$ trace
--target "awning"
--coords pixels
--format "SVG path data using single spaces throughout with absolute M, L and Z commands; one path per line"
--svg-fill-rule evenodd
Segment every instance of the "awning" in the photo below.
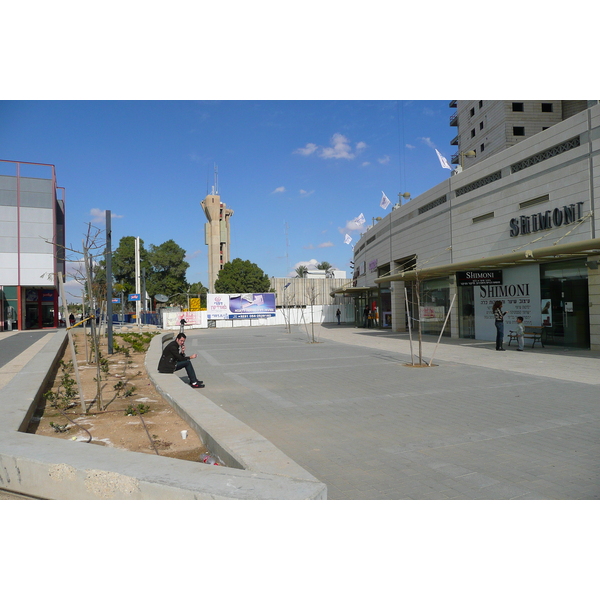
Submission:
M 343 287 L 335 289 L 330 292 L 330 296 L 333 297 L 336 295 L 356 295 L 364 293 L 369 291 L 379 293 L 379 288 L 376 286 L 371 287 L 364 286 L 360 287 Z
M 443 265 L 412 270 L 377 278 L 374 282 L 378 284 L 394 281 L 402 281 L 418 279 L 428 279 L 450 275 L 458 271 L 463 271 L 473 269 L 480 269 L 505 268 L 530 264 L 541 263 L 592 256 L 600 253 L 600 239 L 588 240 L 519 251 L 504 254 Z

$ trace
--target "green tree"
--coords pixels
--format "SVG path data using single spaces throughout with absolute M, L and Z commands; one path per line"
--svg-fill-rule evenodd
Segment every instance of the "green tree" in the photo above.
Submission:
M 326 261 L 325 261 L 318 264 L 317 263 L 317 268 L 318 270 L 329 271 L 334 268 L 332 266 L 332 265 Z
M 185 276 L 189 265 L 184 259 L 187 252 L 171 239 L 158 246 L 151 245 L 147 256 L 150 267 L 146 272 L 146 291 L 152 297 L 159 293 L 171 297 L 182 292 L 185 299 L 189 287 Z M 179 303 L 182 299 L 175 298 Z
M 202 308 L 206 308 L 206 295 L 208 292 L 208 288 L 205 287 L 201 282 L 197 282 L 190 285 L 188 291 L 189 295 L 195 297 L 200 296 L 201 306 Z
M 239 258 L 235 258 L 232 262 L 226 263 L 220 271 L 215 282 L 215 291 L 218 293 L 225 293 L 229 294 L 240 293 L 262 293 L 270 291 L 270 282 L 268 276 L 255 264 L 248 260 L 244 261 Z
M 295 270 L 297 274 L 296 277 L 301 278 L 306 278 L 308 272 L 308 268 L 304 265 L 298 266 Z
M 135 280 L 135 242 L 136 238 L 132 235 L 121 238 L 118 248 L 113 251 L 112 260 L 112 271 L 115 282 L 121 284 L 124 294 L 135 293 L 136 289 Z M 145 268 L 147 273 L 150 271 L 150 264 L 148 261 L 148 253 L 143 244 L 143 240 L 140 239 L 140 267 Z

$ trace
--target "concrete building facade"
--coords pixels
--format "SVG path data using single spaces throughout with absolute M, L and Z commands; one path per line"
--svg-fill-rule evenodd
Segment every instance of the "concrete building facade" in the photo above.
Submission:
M 65 274 L 65 189 L 57 186 L 55 169 L 54 165 L 0 160 L 0 255 L 0 326 L 1 330 L 53 328 L 59 326 L 58 283 L 58 272 Z
M 465 168 L 471 166 L 536 134 L 586 109 L 588 101 L 582 100 L 522 100 L 518 101 L 492 100 L 461 100 L 449 102 L 451 108 L 456 108 L 456 112 L 450 117 L 450 125 L 457 128 L 457 133 L 450 143 L 459 147 L 452 157 L 452 163 Z
M 354 250 L 355 273 L 352 285 L 334 292 L 354 298 L 357 318 L 366 305 L 375 311 L 379 327 L 391 327 L 396 331 L 406 331 L 408 326 L 429 333 L 492 341 L 495 336 L 491 305 L 500 298 L 508 312 L 505 329 L 510 330 L 518 316 L 523 316 L 526 325 L 543 326 L 544 343 L 600 350 L 600 217 L 595 207 L 600 197 L 600 104 L 592 105 L 487 158 L 478 157 L 478 161 L 386 215 L 361 236 Z
M 209 293 L 215 293 L 214 285 L 220 271 L 226 263 L 230 261 L 230 221 L 231 217 L 234 213 L 233 209 L 228 209 L 225 203 L 221 202 L 219 194 L 213 193 L 208 195 L 200 202 L 207 219 L 207 223 L 205 223 L 205 243 L 208 247 L 208 285 Z

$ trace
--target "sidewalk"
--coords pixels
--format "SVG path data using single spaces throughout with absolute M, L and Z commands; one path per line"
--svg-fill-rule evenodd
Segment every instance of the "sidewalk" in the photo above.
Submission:
M 195 368 L 206 384 L 204 395 L 270 440 L 286 454 L 328 486 L 328 499 L 588 499 L 600 497 L 600 440 L 597 430 L 600 419 L 600 353 L 546 348 L 496 352 L 492 343 L 463 340 L 443 340 L 436 351 L 432 368 L 411 368 L 408 335 L 327 324 L 315 328 L 316 343 L 311 343 L 311 331 L 294 327 L 290 335 L 283 327 L 251 327 L 190 332 L 186 346 L 199 355 Z M 429 361 L 438 339 L 428 336 L 422 351 Z

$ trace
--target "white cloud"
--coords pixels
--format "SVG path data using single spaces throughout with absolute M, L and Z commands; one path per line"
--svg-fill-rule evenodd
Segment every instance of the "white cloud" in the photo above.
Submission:
M 272 193 L 282 193 L 286 191 L 285 187 L 283 186 L 279 186 L 281 187 L 277 187 Z
M 417 139 L 429 147 L 435 149 L 436 147 L 434 143 L 432 142 L 430 138 L 426 137 L 421 137 Z
M 314 193 L 314 190 L 308 191 L 301 189 L 300 188 L 299 192 L 301 195 L 306 196 L 310 195 Z
M 357 157 L 363 150 L 367 148 L 367 144 L 361 141 L 355 144 L 355 148 L 352 152 L 352 147 L 349 139 L 341 133 L 335 133 L 330 140 L 330 146 L 326 147 L 321 147 L 313 143 L 309 143 L 303 148 L 297 149 L 293 152 L 306 156 L 313 154 L 319 150 L 319 157 L 326 159 L 344 159 L 351 160 Z
M 107 211 L 95 208 L 90 209 L 91 223 L 106 223 L 106 212 Z M 123 218 L 123 215 L 117 215 L 111 212 L 111 220 L 117 218 Z
M 186 261 L 195 259 L 197 257 L 202 255 L 202 250 L 197 250 L 193 252 L 186 254 L 184 258 L 185 258 Z
M 369 166 L 371 163 L 367 161 L 364 162 L 360 165 L 363 167 Z
M 343 235 L 347 233 L 354 232 L 362 233 L 362 232 L 366 231 L 366 224 L 358 225 L 355 220 L 351 220 L 347 221 L 345 227 L 338 228 L 338 231 Z
M 390 160 L 390 156 L 386 155 L 381 158 L 378 159 L 378 162 L 383 165 L 388 164 L 389 164 Z
M 333 242 L 327 241 L 329 242 L 325 242 L 318 245 L 319 248 L 333 247 L 334 246 Z
M 300 148 L 294 151 L 294 153 L 297 153 L 306 156 L 313 154 L 318 148 L 317 144 L 312 143 L 308 143 L 304 148 Z
M 348 138 L 341 134 L 337 133 L 332 136 L 331 141 L 332 146 L 323 148 L 320 153 L 320 157 L 327 159 L 332 158 L 339 159 L 343 158 L 349 160 L 354 159 L 356 155 L 352 153 Z
M 412 145 L 407 143 L 405 146 L 406 148 L 411 150 L 416 148 L 416 147 Z

